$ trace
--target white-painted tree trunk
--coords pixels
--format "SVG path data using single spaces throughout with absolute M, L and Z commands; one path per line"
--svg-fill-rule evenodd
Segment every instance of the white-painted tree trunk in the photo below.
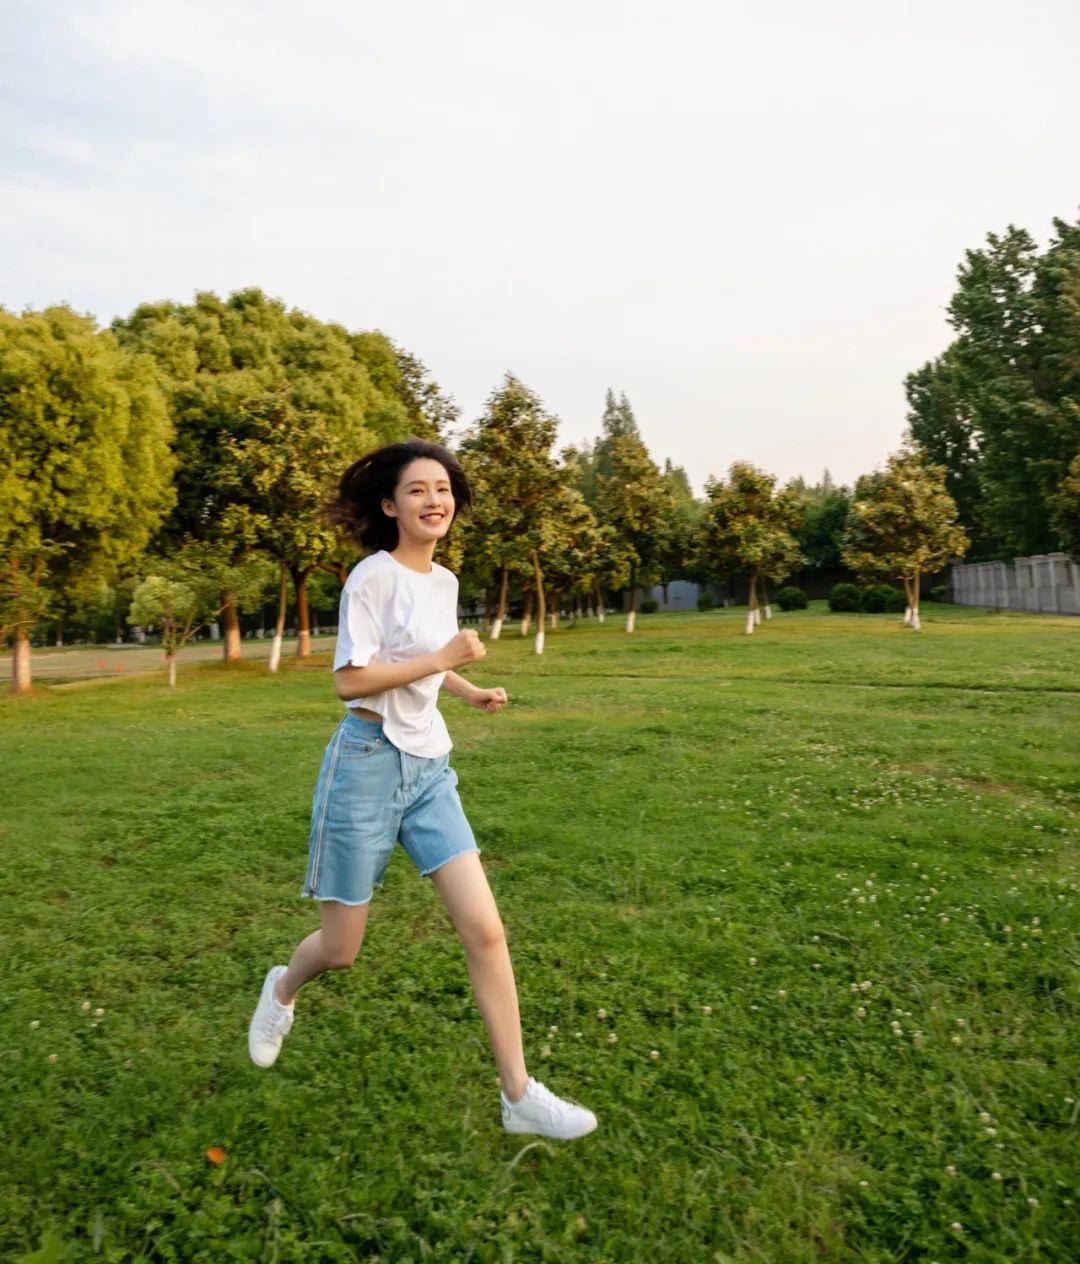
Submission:
M 490 640 L 498 640 L 500 637 L 503 625 L 503 621 L 502 617 L 496 617 L 492 625 L 489 637 Z
M 283 637 L 279 634 L 275 634 L 272 639 L 272 645 L 268 668 L 269 673 L 276 673 L 279 668 Z
M 764 608 L 764 618 L 769 621 L 772 617 L 771 604 L 766 604 Z
M 916 607 L 912 610 L 911 625 L 912 629 L 916 631 L 921 631 L 921 625 L 918 608 Z
M 544 650 L 545 633 L 543 629 L 539 628 L 535 634 L 534 649 L 534 653 L 538 655 L 542 654 Z
M 170 689 L 176 689 L 176 662 L 175 655 L 170 655 L 166 654 L 166 660 L 168 667 L 168 681 Z
M 531 614 L 526 614 L 522 620 L 520 630 L 520 635 L 524 637 L 528 635 L 531 622 Z
M 906 608 L 903 622 L 905 626 L 912 624 L 913 614 L 912 608 L 909 604 Z
M 755 627 L 756 621 L 755 617 L 756 611 L 752 610 L 747 613 L 746 634 L 749 635 L 753 633 Z
M 760 626 L 762 622 L 761 607 L 755 607 L 753 613 L 754 621 L 755 625 Z
M 29 639 L 21 629 L 17 631 L 12 651 L 12 668 L 11 693 L 20 694 L 30 692 L 32 680 L 31 673 L 31 649 Z
M 597 608 L 597 618 L 599 623 L 602 624 L 605 620 L 605 612 L 602 606 Z
M 627 633 L 634 633 L 636 622 L 636 611 L 632 610 L 627 615 L 626 629 Z
M 556 610 L 552 610 L 549 615 L 549 627 L 552 631 L 556 629 L 558 624 L 558 613 Z

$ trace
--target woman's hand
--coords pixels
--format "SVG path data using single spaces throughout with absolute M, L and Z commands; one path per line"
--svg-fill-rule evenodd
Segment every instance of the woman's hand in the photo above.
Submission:
M 463 629 L 447 642 L 439 653 L 449 671 L 476 661 L 482 660 L 486 655 L 486 649 L 475 630 L 471 629 Z
M 476 689 L 468 700 L 471 706 L 492 714 L 497 713 L 508 701 L 506 690 L 500 687 L 491 689 Z

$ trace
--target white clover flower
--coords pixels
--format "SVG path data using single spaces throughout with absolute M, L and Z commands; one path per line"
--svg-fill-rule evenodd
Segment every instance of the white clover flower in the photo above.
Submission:
M 785 989 L 779 989 L 777 993 L 778 998 L 782 999 L 786 999 L 788 994 Z
M 1034 1208 L 1039 1205 L 1038 1199 L 1034 1197 L 1028 1197 L 1026 1201 L 1029 1206 Z
M 551 1054 L 551 1049 L 549 1045 L 545 1044 L 542 1048 L 539 1056 L 543 1059 L 549 1058 Z
M 995 1171 L 991 1173 L 991 1180 L 1000 1182 L 1002 1180 L 1002 1176 L 1000 1172 Z
M 860 1006 L 855 1011 L 856 1018 L 860 1020 L 864 1019 L 867 1015 L 866 1007 Z
M 58 1060 L 58 1055 L 55 1053 L 53 1053 L 48 1056 L 48 1060 L 50 1064 L 55 1064 Z
M 757 964 L 757 957 L 749 957 L 749 965 L 753 966 Z
M 558 1030 L 559 1030 L 557 1025 L 550 1025 L 548 1032 L 548 1036 L 553 1037 L 558 1034 Z
M 962 1044 L 962 1040 L 960 1036 L 955 1035 L 951 1037 L 951 1041 L 954 1045 L 959 1046 Z
M 87 1013 L 91 1010 L 91 1004 L 88 1000 L 82 1002 L 81 1007 L 82 1012 Z
M 818 962 L 814 962 L 812 966 L 813 969 L 818 970 L 822 969 L 822 964 Z
M 966 1019 L 962 1018 L 958 1018 L 954 1021 L 956 1026 L 962 1028 L 966 1026 Z
M 951 1164 L 946 1166 L 945 1170 L 948 1176 L 955 1177 L 957 1173 L 957 1168 Z
M 599 1008 L 597 1011 L 596 1016 L 600 1021 L 604 1021 L 607 1017 L 607 1011 L 603 1008 Z
M 962 1234 L 964 1230 L 962 1224 L 954 1221 L 950 1225 L 950 1230 L 958 1234 Z
M 37 1030 L 40 1026 L 40 1020 L 32 1020 L 29 1025 L 31 1030 Z
M 650 1051 L 649 1056 L 651 1060 L 655 1062 L 660 1059 L 660 1054 L 658 1050 L 654 1049 Z
M 989 1138 L 994 1138 L 997 1134 L 997 1129 L 994 1127 L 986 1127 L 984 1131 L 985 1131 L 985 1135 Z
M 708 1016 L 712 1014 L 712 1007 L 709 1005 L 705 1005 L 702 1007 L 702 1011 L 705 1016 Z
M 869 1186 L 869 1182 L 865 1180 L 860 1180 L 858 1185 L 862 1188 L 866 1188 Z
M 104 1017 L 105 1012 L 104 1008 L 99 1007 L 94 1010 L 95 1017 L 100 1018 Z
M 859 985 L 859 990 L 865 993 L 872 989 L 873 983 L 869 980 L 863 980 Z
M 617 1043 L 618 1039 L 617 1033 L 613 1031 L 609 1033 L 607 1039 L 609 1044 L 613 1044 Z
M 985 1125 L 992 1123 L 992 1117 L 989 1112 L 983 1111 L 979 1113 L 979 1121 Z

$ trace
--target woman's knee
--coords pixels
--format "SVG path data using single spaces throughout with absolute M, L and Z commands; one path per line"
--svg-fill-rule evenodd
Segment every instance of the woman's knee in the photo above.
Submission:
M 460 936 L 467 950 L 473 952 L 488 952 L 505 946 L 505 931 L 500 916 L 495 912 L 490 912 L 467 920 L 459 929 Z
M 336 941 L 325 942 L 323 946 L 324 961 L 327 969 L 336 970 L 346 970 L 354 964 L 361 946 L 362 940 L 350 942 Z

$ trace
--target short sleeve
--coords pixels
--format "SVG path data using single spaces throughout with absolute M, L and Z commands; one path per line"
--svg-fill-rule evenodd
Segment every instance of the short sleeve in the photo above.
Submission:
M 334 671 L 347 665 L 362 667 L 368 665 L 380 647 L 382 629 L 380 620 L 372 607 L 370 595 L 361 589 L 347 587 L 342 594 L 339 615 L 338 633 L 333 666 Z

